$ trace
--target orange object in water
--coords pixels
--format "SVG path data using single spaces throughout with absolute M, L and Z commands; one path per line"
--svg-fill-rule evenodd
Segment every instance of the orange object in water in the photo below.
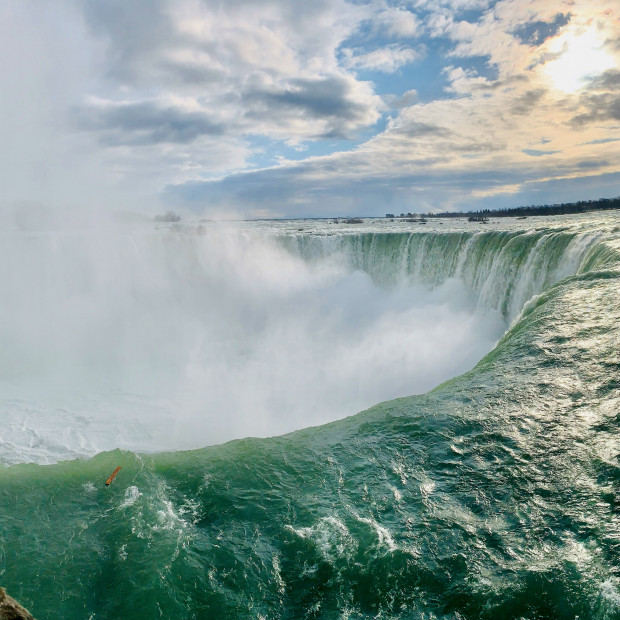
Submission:
M 114 479 L 122 467 L 118 466 L 105 482 L 106 485 L 110 485 L 110 484 Z

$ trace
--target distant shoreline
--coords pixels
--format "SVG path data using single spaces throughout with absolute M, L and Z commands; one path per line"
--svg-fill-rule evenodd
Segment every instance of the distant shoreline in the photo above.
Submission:
M 468 211 L 413 213 L 409 212 L 397 214 L 387 213 L 383 216 L 375 215 L 349 216 L 332 216 L 261 218 L 234 218 L 220 221 L 236 222 L 251 221 L 262 222 L 315 221 L 330 220 L 336 223 L 344 223 L 360 224 L 363 220 L 374 219 L 389 219 L 418 222 L 428 219 L 457 218 L 468 218 L 472 221 L 485 221 L 491 218 L 513 217 L 518 218 L 525 218 L 529 216 L 544 216 L 577 214 L 596 211 L 620 210 L 620 196 L 612 198 L 602 198 L 595 200 L 584 200 L 573 202 L 548 205 L 533 205 L 500 209 L 486 209 L 474 211 Z M 154 216 L 153 221 L 160 223 L 178 223 L 182 218 L 175 213 L 170 211 L 163 215 Z M 208 218 L 202 218 L 198 221 L 203 223 L 213 221 Z
M 468 217 L 480 220 L 492 217 L 519 217 L 575 214 L 596 211 L 600 211 L 620 209 L 620 197 L 613 198 L 603 198 L 595 200 L 585 200 L 574 202 L 549 205 L 535 205 L 501 209 L 487 209 L 475 211 L 468 211 L 414 214 L 410 213 L 397 215 L 388 213 L 384 217 L 398 219 L 415 217 L 434 218 L 457 218 Z
M 330 220 L 339 223 L 361 223 L 361 220 L 374 219 L 391 219 L 405 221 L 417 221 L 428 219 L 457 218 L 468 218 L 472 221 L 485 221 L 491 218 L 513 217 L 518 218 L 525 218 L 529 216 L 544 216 L 577 214 L 596 211 L 620 210 L 620 196 L 612 198 L 602 198 L 594 200 L 584 200 L 568 203 L 537 205 L 531 205 L 511 208 L 497 209 L 486 209 L 474 211 L 469 211 L 413 213 L 409 212 L 397 214 L 387 213 L 383 216 L 331 216 L 287 218 L 254 218 L 240 221 L 297 221 Z

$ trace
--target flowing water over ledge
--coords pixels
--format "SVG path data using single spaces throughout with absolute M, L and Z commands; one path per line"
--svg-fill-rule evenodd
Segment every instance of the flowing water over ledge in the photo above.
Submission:
M 496 309 L 513 323 L 503 338 L 475 368 L 423 395 L 388 401 L 347 419 L 271 439 L 248 439 L 193 451 L 146 455 L 117 451 L 46 467 L 23 464 L 0 469 L 0 580 L 38 617 L 89 618 L 217 617 L 226 618 L 440 617 L 451 618 L 620 618 L 620 478 L 618 416 L 620 409 L 620 245 L 617 215 L 579 220 L 565 219 L 546 230 L 461 232 L 469 250 L 482 243 L 478 257 L 437 250 L 442 267 L 416 269 L 429 251 L 429 240 L 407 235 L 400 239 L 377 237 L 374 231 L 333 236 L 333 247 L 321 255 L 346 255 L 350 261 L 368 260 L 367 271 L 381 284 L 380 251 L 367 258 L 383 242 L 401 247 L 395 254 L 404 275 L 424 274 L 436 284 L 457 276 L 467 283 L 476 304 Z M 284 230 L 282 242 L 308 261 L 317 256 L 315 238 L 300 241 Z M 554 247 L 541 259 L 520 249 L 519 236 L 529 248 Z M 124 467 L 110 489 L 102 483 L 116 465 Z M 521 314 L 514 300 L 535 294 Z M 445 246 L 458 246 L 451 231 Z M 540 283 L 528 289 L 533 276 Z M 518 281 L 529 270 L 528 282 Z

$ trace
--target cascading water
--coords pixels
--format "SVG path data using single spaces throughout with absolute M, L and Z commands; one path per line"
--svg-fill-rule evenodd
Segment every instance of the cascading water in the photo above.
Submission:
M 197 447 L 247 435 L 272 435 L 345 417 L 380 401 L 407 394 L 423 392 L 467 369 L 489 351 L 527 300 L 561 278 L 576 271 L 601 233 L 554 231 L 429 232 L 423 233 L 299 234 L 229 227 L 211 231 L 192 227 L 156 229 L 152 226 L 88 228 L 70 231 L 8 231 L 2 239 L 7 258 L 0 268 L 0 287 L 9 301 L 0 308 L 2 392 L 9 423 L 0 455 L 5 462 L 31 460 L 47 462 L 116 447 L 144 450 Z
M 38 617 L 45 618 L 365 618 L 620 618 L 619 424 L 620 222 L 617 213 L 540 221 L 493 223 L 478 233 L 456 223 L 423 233 L 399 231 L 396 223 L 372 222 L 358 231 L 312 221 L 299 236 L 297 223 L 246 223 L 227 233 L 197 235 L 190 229 L 112 233 L 96 244 L 93 234 L 8 234 L 2 239 L 12 264 L 3 263 L 0 281 L 11 302 L 2 304 L 3 461 L 53 460 L 91 453 L 107 424 L 115 429 L 102 443 L 145 432 L 139 421 L 164 422 L 171 450 L 177 445 L 175 414 L 196 438 L 219 418 L 233 418 L 248 393 L 255 408 L 278 401 L 260 400 L 273 391 L 285 393 L 284 418 L 303 400 L 301 422 L 354 381 L 383 388 L 392 373 L 430 370 L 431 386 L 459 371 L 440 373 L 463 349 L 487 338 L 487 345 L 454 365 L 471 369 L 426 393 L 384 402 L 354 416 L 271 439 L 247 439 L 187 452 L 144 454 L 118 450 L 52 465 L 19 464 L 0 468 L 0 581 Z M 183 397 L 217 414 L 200 426 L 201 417 L 183 411 Z M 266 359 L 280 358 L 279 374 L 264 371 Z M 102 483 L 119 464 L 123 468 L 110 488 Z M 75 400 L 75 379 L 90 392 Z M 304 384 L 317 361 L 322 368 Z
M 545 229 L 533 231 L 511 231 L 432 233 L 425 232 L 348 234 L 327 237 L 302 235 L 281 240 L 286 246 L 309 261 L 325 260 L 329 256 L 340 255 L 350 268 L 367 272 L 380 284 L 395 284 L 411 281 L 429 286 L 437 286 L 453 278 L 462 281 L 476 296 L 480 307 L 500 310 L 509 321 L 514 318 L 528 299 L 564 277 L 577 272 L 588 252 L 601 237 L 601 232 L 595 231 L 583 234 Z

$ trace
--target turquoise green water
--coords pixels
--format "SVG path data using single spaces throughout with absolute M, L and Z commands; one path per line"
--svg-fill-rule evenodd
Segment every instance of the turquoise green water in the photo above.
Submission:
M 561 229 L 550 235 L 530 234 L 519 242 L 513 234 L 490 231 L 479 237 L 448 232 L 445 237 L 361 234 L 336 238 L 329 253 L 353 243 L 352 261 L 375 257 L 366 267 L 377 279 L 399 264 L 406 274 L 423 274 L 427 280 L 457 276 L 465 280 L 487 305 L 499 307 L 514 323 L 500 342 L 474 369 L 425 394 L 386 402 L 345 420 L 271 439 L 248 439 L 193 451 L 143 455 L 118 451 L 49 466 L 23 464 L 0 468 L 0 582 L 39 618 L 620 618 L 620 246 L 616 229 L 606 227 L 604 235 L 583 238 Z M 309 238 L 286 242 L 309 259 L 319 242 Z M 393 257 L 377 269 L 377 243 L 393 249 Z M 108 489 L 102 483 L 117 464 L 123 469 Z M 465 244 L 480 244 L 480 250 L 469 254 L 456 251 Z M 546 244 L 554 246 L 541 254 L 526 250 Z M 541 291 L 520 315 L 517 307 Z M 491 262 L 488 245 L 500 244 Z

